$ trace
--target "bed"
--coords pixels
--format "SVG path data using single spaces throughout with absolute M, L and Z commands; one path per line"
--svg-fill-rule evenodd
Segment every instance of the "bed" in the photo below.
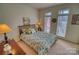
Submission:
M 47 54 L 49 50 L 55 42 L 56 40 L 56 35 L 55 35 L 51 33 L 46 33 L 42 31 L 36 31 L 35 33 L 34 29 L 32 33 L 30 30 L 28 30 L 26 26 L 21 26 L 19 27 L 20 35 L 21 36 L 19 36 L 22 41 L 24 42 L 36 51 L 38 55 L 47 55 Z M 34 28 L 33 25 L 31 29 Z M 25 31 L 26 28 L 27 31 Z M 28 32 L 30 33 L 27 33 Z

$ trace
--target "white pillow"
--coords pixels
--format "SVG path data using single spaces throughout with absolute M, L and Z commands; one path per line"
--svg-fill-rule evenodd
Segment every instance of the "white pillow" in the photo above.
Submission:
M 32 28 L 31 30 L 33 34 L 34 32 L 35 34 L 36 30 Z

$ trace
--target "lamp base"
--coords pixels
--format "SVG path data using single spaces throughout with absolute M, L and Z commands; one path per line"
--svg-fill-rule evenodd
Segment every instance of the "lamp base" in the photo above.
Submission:
M 6 35 L 6 33 L 4 33 L 5 43 L 8 43 L 7 39 L 8 39 Z

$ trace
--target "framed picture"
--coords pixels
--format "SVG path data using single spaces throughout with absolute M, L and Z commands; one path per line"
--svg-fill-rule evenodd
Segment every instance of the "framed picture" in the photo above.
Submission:
M 27 17 L 23 17 L 23 25 L 29 25 L 30 23 L 30 19 Z
M 72 15 L 72 24 L 77 25 L 79 25 L 79 14 L 76 14 Z

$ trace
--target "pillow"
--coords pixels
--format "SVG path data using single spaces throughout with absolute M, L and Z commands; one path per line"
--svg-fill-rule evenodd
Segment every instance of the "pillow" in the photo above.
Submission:
M 30 28 L 24 28 L 23 27 L 22 32 L 26 34 L 31 34 L 32 32 Z
M 31 28 L 29 28 L 25 30 L 25 33 L 28 34 L 32 34 Z
M 35 29 L 31 28 L 32 33 L 35 33 L 37 31 Z
M 25 25 L 20 27 L 21 31 L 20 32 L 27 34 L 31 34 L 37 32 L 36 29 L 35 25 Z

